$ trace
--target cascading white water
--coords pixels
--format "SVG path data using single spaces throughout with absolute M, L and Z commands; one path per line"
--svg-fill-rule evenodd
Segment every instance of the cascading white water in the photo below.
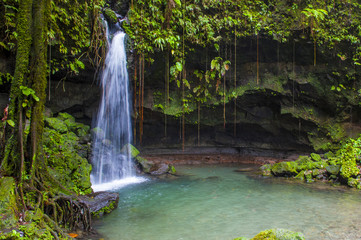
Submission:
M 113 189 L 117 182 L 121 185 L 125 185 L 128 181 L 133 182 L 140 182 L 135 176 L 134 168 L 129 151 L 124 151 L 126 144 L 131 143 L 132 138 L 130 109 L 129 82 L 127 68 L 125 45 L 125 33 L 121 31 L 117 31 L 114 35 L 109 46 L 109 50 L 106 57 L 105 68 L 101 79 L 102 95 L 98 113 L 95 132 L 96 132 L 93 148 L 93 164 L 92 181 L 94 190 L 103 190 L 108 187 Z

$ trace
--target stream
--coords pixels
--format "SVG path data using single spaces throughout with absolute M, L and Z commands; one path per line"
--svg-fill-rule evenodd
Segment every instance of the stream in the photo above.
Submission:
M 129 185 L 118 190 L 120 194 L 120 199 L 118 208 L 95 223 L 95 229 L 107 239 L 136 240 L 146 239 L 151 240 L 189 239 L 230 240 L 242 236 L 251 238 L 263 230 L 273 228 L 283 228 L 303 233 L 307 239 L 361 239 L 361 234 L 358 230 L 359 218 L 361 212 L 360 203 L 361 197 L 360 193 L 351 189 L 332 187 L 325 183 L 317 183 L 305 184 L 298 182 L 288 182 L 283 179 L 265 178 L 249 173 L 234 172 L 237 169 L 250 166 L 241 165 L 232 166 L 217 165 L 213 166 L 178 166 L 177 171 L 183 175 L 175 179 L 153 180 L 133 185 Z

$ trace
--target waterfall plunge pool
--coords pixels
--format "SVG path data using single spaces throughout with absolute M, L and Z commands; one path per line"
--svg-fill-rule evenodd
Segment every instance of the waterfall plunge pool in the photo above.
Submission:
M 262 230 L 273 228 L 283 228 L 304 233 L 307 240 L 326 239 L 361 239 L 361 233 L 358 228 L 361 214 L 361 193 L 349 189 L 333 188 L 321 183 L 304 184 L 300 183 L 287 183 L 282 179 L 267 178 L 257 177 L 250 173 L 234 172 L 241 167 L 250 167 L 245 165 L 229 166 L 218 165 L 214 166 L 177 166 L 177 171 L 183 175 L 177 179 L 149 181 L 134 185 L 129 185 L 118 190 L 120 194 L 119 207 L 110 214 L 105 216 L 99 221 L 95 223 L 95 229 L 107 239 L 114 240 L 138 240 L 142 239 L 153 240 L 198 240 L 202 239 L 213 240 L 230 240 L 242 236 L 251 238 Z

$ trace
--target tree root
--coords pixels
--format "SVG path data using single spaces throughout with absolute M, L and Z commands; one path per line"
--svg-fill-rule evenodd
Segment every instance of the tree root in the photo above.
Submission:
M 58 223 L 63 225 L 73 230 L 79 228 L 85 231 L 91 231 L 91 216 L 89 208 L 85 203 L 78 201 L 77 197 L 64 195 L 53 197 L 45 209 L 45 213 L 57 220 Z

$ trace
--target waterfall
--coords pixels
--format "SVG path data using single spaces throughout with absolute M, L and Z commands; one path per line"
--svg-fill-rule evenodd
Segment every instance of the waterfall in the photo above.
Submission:
M 117 31 L 109 42 L 109 50 L 106 57 L 105 64 L 105 68 L 103 72 L 101 80 L 102 94 L 96 122 L 96 127 L 93 131 L 95 136 L 93 147 L 93 170 L 91 178 L 94 191 L 97 185 L 114 185 L 114 182 L 121 181 L 120 186 L 126 182 L 138 182 L 135 176 L 135 172 L 130 153 L 127 149 L 127 144 L 131 143 L 132 137 L 132 132 L 130 110 L 129 82 L 127 68 L 127 61 L 125 47 L 125 33 L 122 31 Z

